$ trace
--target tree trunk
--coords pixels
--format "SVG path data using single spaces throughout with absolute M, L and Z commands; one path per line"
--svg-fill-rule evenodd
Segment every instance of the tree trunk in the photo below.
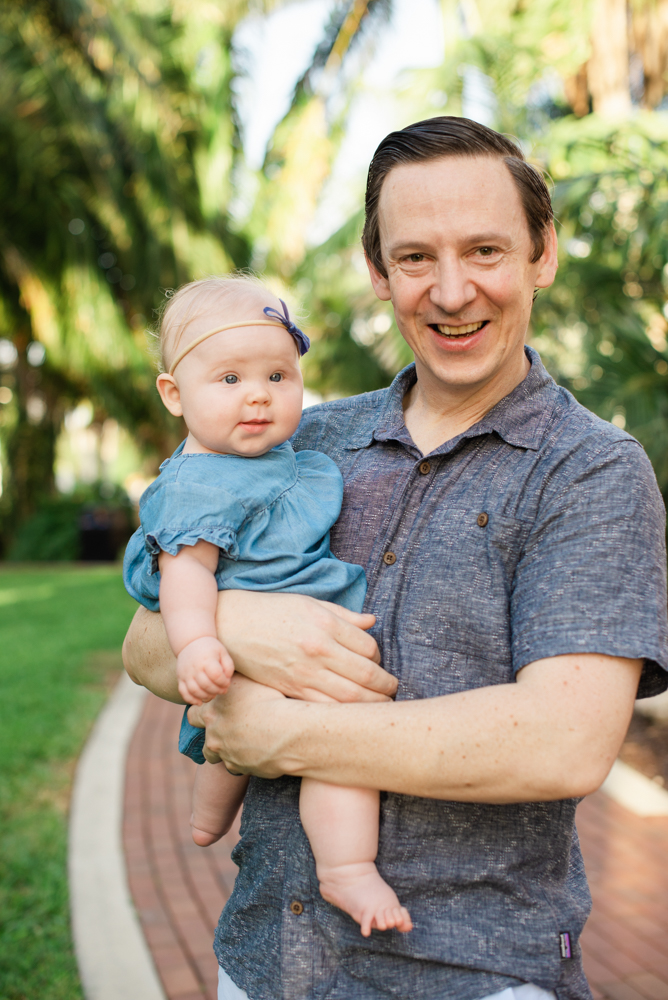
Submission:
M 571 106 L 575 115 L 582 118 L 590 112 L 590 98 L 587 75 L 587 65 L 585 62 L 580 68 L 576 74 L 568 78 L 564 82 L 564 87 L 566 99 Z
M 648 108 L 654 108 L 660 103 L 667 89 L 666 72 L 668 68 L 668 0 L 645 0 L 642 4 L 637 2 L 633 9 L 632 32 L 634 49 L 642 60 L 644 80 L 643 105 Z
M 54 473 L 55 446 L 60 424 L 60 408 L 57 394 L 49 384 L 47 371 L 30 367 L 25 356 L 26 336 L 19 335 L 15 338 L 19 352 L 15 386 L 18 414 L 17 423 L 7 436 L 5 444 L 7 463 L 3 488 L 4 528 L 11 534 L 15 528 L 35 511 L 41 501 L 55 492 Z M 30 413 L 30 400 L 42 402 L 42 411 Z
M 626 117 L 631 111 L 631 101 L 629 87 L 629 61 L 628 14 L 626 0 L 595 0 L 592 27 L 592 52 L 587 68 L 589 90 L 592 96 L 594 112 L 608 118 Z

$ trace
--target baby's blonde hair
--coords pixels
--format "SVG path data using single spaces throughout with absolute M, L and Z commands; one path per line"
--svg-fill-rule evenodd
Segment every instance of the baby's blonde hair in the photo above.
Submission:
M 221 322 L 245 319 L 253 319 L 255 314 L 249 310 L 248 315 L 228 312 L 232 300 L 236 303 L 247 300 L 252 310 L 252 300 L 258 298 L 257 292 L 265 292 L 268 300 L 273 302 L 276 298 L 259 279 L 252 275 L 241 273 L 234 273 L 229 275 L 209 277 L 187 283 L 169 296 L 160 317 L 159 344 L 161 371 L 167 371 L 179 348 L 185 346 L 188 341 L 182 341 L 185 332 L 192 321 L 215 306 L 221 307 Z M 257 318 L 262 317 L 261 309 Z

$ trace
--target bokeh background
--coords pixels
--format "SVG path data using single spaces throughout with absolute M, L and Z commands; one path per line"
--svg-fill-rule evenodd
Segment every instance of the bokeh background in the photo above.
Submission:
M 133 506 L 183 432 L 158 402 L 150 332 L 165 291 L 192 278 L 242 267 L 256 270 L 301 313 L 314 345 L 304 364 L 310 401 L 384 387 L 410 356 L 385 305 L 373 299 L 360 250 L 361 205 L 368 158 L 383 135 L 414 120 L 443 113 L 473 117 L 518 138 L 528 157 L 549 172 L 561 239 L 557 283 L 536 302 L 530 337 L 551 370 L 585 405 L 639 437 L 652 458 L 663 492 L 668 491 L 668 268 L 668 0 L 199 0 L 7 0 L 0 7 L 0 537 L 2 557 L 11 560 L 105 560 L 117 555 L 133 522 Z

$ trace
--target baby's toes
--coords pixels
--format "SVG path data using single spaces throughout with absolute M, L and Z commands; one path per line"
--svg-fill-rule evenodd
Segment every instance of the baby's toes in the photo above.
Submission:
M 376 928 L 381 931 L 388 930 L 395 926 L 392 917 L 393 908 L 385 908 L 387 909 L 380 910 L 376 913 L 373 925 Z
M 399 907 L 394 907 L 386 911 L 386 921 L 388 928 L 396 928 L 402 926 L 403 920 L 402 909 Z

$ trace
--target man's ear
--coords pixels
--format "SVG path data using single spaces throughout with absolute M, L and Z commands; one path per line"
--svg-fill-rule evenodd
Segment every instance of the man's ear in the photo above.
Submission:
M 388 278 L 382 275 L 376 268 L 369 258 L 365 254 L 365 260 L 370 274 L 370 278 L 374 291 L 378 298 L 384 301 L 391 301 L 391 296 Z
M 545 288 L 550 286 L 554 282 L 558 266 L 558 240 L 555 228 L 552 223 L 546 235 L 545 240 L 545 249 L 539 261 L 539 270 L 534 282 L 536 288 Z
M 177 383 L 173 376 L 166 373 L 161 373 L 157 378 L 156 383 L 158 391 L 165 406 L 171 414 L 178 417 L 183 416 L 183 412 L 180 397 L 180 391 Z

